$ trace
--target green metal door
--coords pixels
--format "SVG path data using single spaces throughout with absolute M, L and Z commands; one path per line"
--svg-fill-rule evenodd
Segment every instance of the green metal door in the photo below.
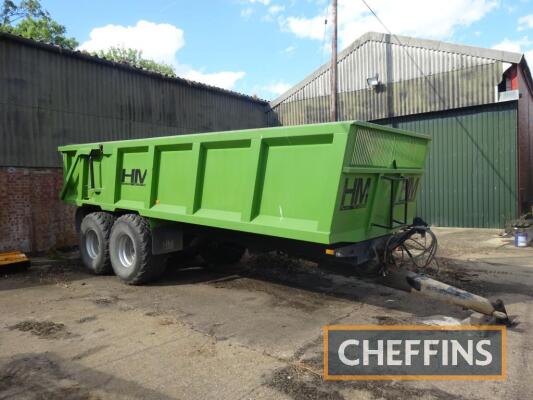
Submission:
M 421 189 L 417 203 L 417 214 L 432 224 L 439 226 L 495 228 L 503 227 L 506 222 L 516 217 L 517 211 L 517 102 L 508 102 L 478 107 L 405 117 L 377 122 L 402 129 L 429 134 L 432 138 Z

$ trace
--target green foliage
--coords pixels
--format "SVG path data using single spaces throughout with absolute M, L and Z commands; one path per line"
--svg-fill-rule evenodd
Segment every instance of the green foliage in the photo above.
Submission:
M 107 50 L 101 50 L 95 53 L 97 56 L 116 62 L 128 64 L 135 67 L 144 69 L 149 71 L 171 76 L 176 78 L 176 75 L 171 65 L 160 63 L 142 57 L 142 51 L 130 48 L 112 47 Z
M 3 0 L 0 12 L 0 31 L 3 31 L 27 38 L 61 46 L 72 49 L 78 46 L 78 42 L 73 38 L 66 37 L 66 28 L 51 18 L 49 12 L 42 8 L 39 0 L 19 0 L 18 5 L 12 0 Z M 132 66 L 154 72 L 175 77 L 176 75 L 171 65 L 160 63 L 142 57 L 142 52 L 138 50 L 126 48 L 113 47 L 105 51 L 100 51 L 95 54 L 101 57 L 113 61 L 121 63 L 126 63 Z
M 17 6 L 12 0 L 4 0 L 0 12 L 0 30 L 27 38 L 74 49 L 79 43 L 73 38 L 66 37 L 66 28 L 51 18 L 50 14 L 43 8 L 38 0 L 21 0 Z

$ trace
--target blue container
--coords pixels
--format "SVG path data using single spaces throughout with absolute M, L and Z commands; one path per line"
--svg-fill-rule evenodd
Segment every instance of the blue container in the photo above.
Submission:
M 514 243 L 516 247 L 527 247 L 529 243 L 528 239 L 528 235 L 527 232 L 521 232 L 517 231 L 516 233 L 515 231 L 515 238 Z

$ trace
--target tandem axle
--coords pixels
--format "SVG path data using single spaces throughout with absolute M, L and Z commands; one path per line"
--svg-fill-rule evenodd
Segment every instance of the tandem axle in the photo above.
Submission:
M 312 243 L 193 225 L 152 221 L 136 214 L 117 214 L 80 208 L 77 215 L 80 235 L 80 251 L 83 262 L 93 273 L 102 274 L 112 271 L 128 284 L 143 284 L 159 278 L 165 269 L 168 256 L 174 253 L 199 254 L 209 264 L 228 264 L 238 262 L 247 249 L 253 253 L 280 250 L 292 256 L 318 262 L 330 260 L 354 266 L 376 261 L 376 272 L 383 276 L 386 285 L 473 310 L 492 317 L 499 323 L 509 324 L 510 320 L 501 300 L 492 301 L 411 271 L 406 266 L 406 260 L 417 267 L 425 267 L 433 260 L 437 246 L 436 236 L 421 220 L 416 220 L 420 224 L 405 227 L 397 233 L 358 243 L 329 247 Z

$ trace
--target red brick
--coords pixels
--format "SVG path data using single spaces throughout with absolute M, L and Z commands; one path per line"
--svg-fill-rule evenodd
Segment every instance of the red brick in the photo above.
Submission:
M 27 252 L 38 252 L 73 245 L 77 243 L 74 224 L 74 208 L 63 204 L 59 199 L 59 192 L 62 186 L 62 170 L 51 168 L 24 168 L 0 167 L 0 251 L 9 250 L 21 250 Z

